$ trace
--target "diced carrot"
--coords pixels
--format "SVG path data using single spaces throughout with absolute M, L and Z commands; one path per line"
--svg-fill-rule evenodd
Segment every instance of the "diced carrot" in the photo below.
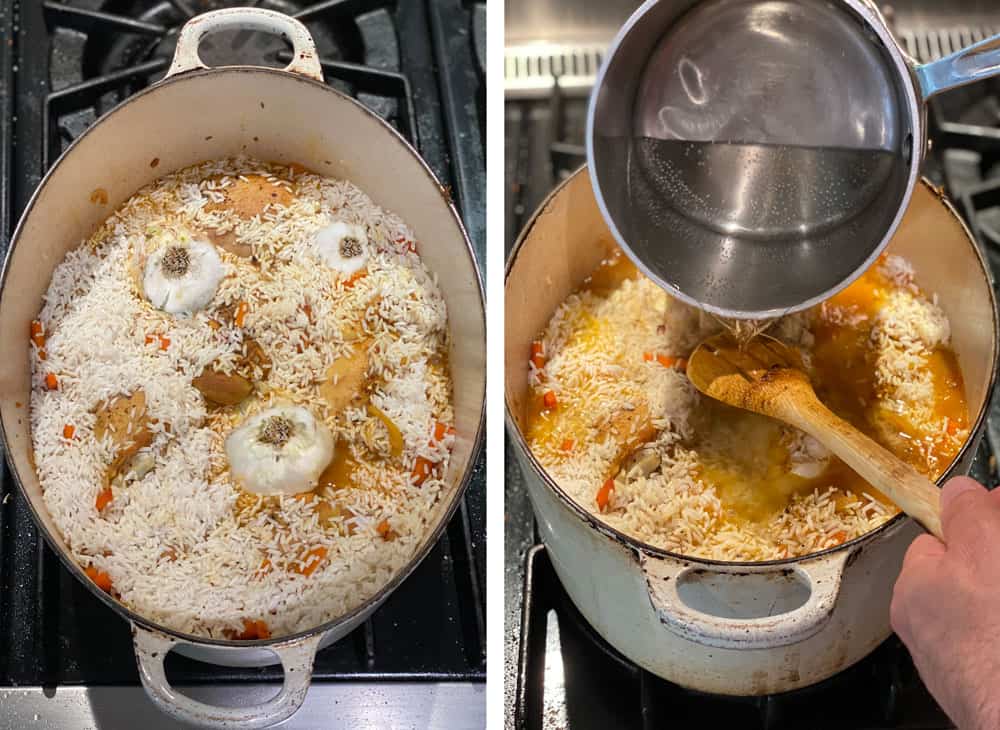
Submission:
M 38 349 L 38 355 L 39 359 L 43 361 L 47 360 L 47 354 L 45 350 L 44 349 L 40 349 L 39 351 Z
M 98 494 L 95 501 L 95 507 L 100 513 L 113 499 L 113 492 L 111 487 L 104 487 Z
M 953 420 L 949 420 L 947 426 L 947 432 L 949 436 L 955 436 L 958 432 L 960 427 L 958 423 Z
M 327 554 L 327 548 L 320 546 L 307 551 L 301 558 L 299 563 L 293 564 L 292 569 L 295 572 L 305 576 L 309 576 L 321 565 Z
M 544 344 L 540 341 L 534 341 L 531 345 L 531 352 L 530 361 L 534 364 L 536 368 L 541 369 L 545 367 L 546 361 L 544 354 Z
M 244 325 L 246 315 L 248 311 L 248 303 L 242 300 L 238 305 L 235 316 L 235 322 L 236 326 L 242 328 Z
M 434 440 L 440 442 L 447 436 L 454 435 L 456 432 L 454 428 L 441 422 L 436 422 L 434 429 Z
M 269 626 L 262 620 L 247 619 L 243 618 L 244 631 L 234 637 L 240 640 L 257 640 L 270 638 Z
M 847 537 L 847 533 L 842 530 L 836 532 L 831 536 L 834 541 L 837 545 L 841 544 L 846 541 Z
M 596 502 L 599 508 L 599 510 L 603 512 L 607 507 L 609 503 L 611 493 L 614 489 L 614 478 L 609 478 L 601 487 L 598 491 L 596 497 Z
M 567 438 L 562 441 L 560 448 L 562 451 L 567 452 L 572 450 L 574 445 L 574 440 L 570 438 Z
M 411 483 L 417 486 L 421 486 L 430 476 L 432 472 L 434 464 L 429 460 L 421 456 L 417 456 L 411 474 Z
M 667 367 L 671 367 L 677 363 L 677 358 L 667 356 L 661 354 L 657 354 L 656 359 L 662 366 Z
M 350 288 L 354 286 L 360 279 L 364 278 L 367 274 L 367 269 L 362 269 L 350 275 L 343 283 L 344 288 Z
M 58 379 L 56 375 L 52 373 L 48 373 L 45 377 L 45 384 L 47 389 L 51 391 L 57 390 L 59 386 Z
M 388 542 L 392 542 L 398 537 L 398 533 L 393 530 L 390 525 L 388 519 L 384 519 L 377 525 L 376 530 L 383 539 Z
M 74 438 L 75 432 L 75 426 L 71 424 L 65 424 L 63 430 L 63 437 L 68 440 Z
M 558 404 L 558 401 L 556 395 L 553 391 L 547 391 L 543 397 L 543 404 L 547 409 L 552 410 L 556 408 Z
M 144 339 L 145 344 L 148 345 L 152 344 L 156 341 L 156 337 L 155 335 L 147 334 Z
M 171 341 L 168 337 L 160 336 L 159 341 L 160 339 L 159 348 L 161 351 L 165 351 L 170 347 Z
M 38 320 L 33 320 L 30 327 L 31 339 L 39 349 L 45 346 L 45 338 L 43 325 Z
M 105 592 L 110 593 L 112 586 L 112 582 L 108 574 L 99 570 L 93 566 L 90 566 L 85 569 L 85 573 L 99 588 Z
M 649 362 L 653 361 L 654 357 L 653 353 L 651 352 L 645 352 L 644 351 L 643 356 L 644 361 Z

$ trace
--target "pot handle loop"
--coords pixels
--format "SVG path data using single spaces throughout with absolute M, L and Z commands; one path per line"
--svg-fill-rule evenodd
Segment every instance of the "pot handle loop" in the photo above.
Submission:
M 1000 34 L 968 47 L 939 60 L 917 67 L 916 72 L 924 99 L 929 98 L 939 93 L 977 81 L 1000 75 Z
M 646 582 L 651 603 L 661 622 L 666 628 L 684 638 L 709 646 L 722 649 L 771 649 L 800 643 L 817 634 L 829 621 L 839 594 L 842 576 L 850 552 L 841 551 L 832 555 L 791 565 L 760 566 L 744 565 L 691 565 L 672 559 L 665 559 L 640 553 L 640 563 Z M 809 595 L 801 605 L 780 613 L 752 618 L 739 617 L 740 610 L 744 611 L 747 598 L 771 612 L 778 599 L 777 589 L 789 580 L 796 580 L 808 589 Z M 694 587 L 694 599 L 689 592 L 687 601 L 679 588 L 683 584 Z M 742 598 L 736 598 L 741 581 L 746 589 Z M 691 606 L 689 600 L 700 603 L 700 607 Z M 768 597 L 769 588 L 774 594 Z
M 298 20 L 278 12 L 256 8 L 230 8 L 208 12 L 194 17 L 183 26 L 178 36 L 174 58 L 165 78 L 197 69 L 209 69 L 199 56 L 199 46 L 206 36 L 222 30 L 238 29 L 268 32 L 282 37 L 292 45 L 293 53 L 292 62 L 284 69 L 319 81 L 324 81 L 322 68 L 313 39 L 306 27 Z
M 164 634 L 132 624 L 134 647 L 141 680 L 146 693 L 158 708 L 179 721 L 207 728 L 251 730 L 270 727 L 291 717 L 303 705 L 311 680 L 314 659 L 322 634 L 268 646 L 279 658 L 284 671 L 284 681 L 278 694 L 267 702 L 247 707 L 219 707 L 192 699 L 175 691 L 167 679 L 164 668 L 165 657 L 178 641 Z

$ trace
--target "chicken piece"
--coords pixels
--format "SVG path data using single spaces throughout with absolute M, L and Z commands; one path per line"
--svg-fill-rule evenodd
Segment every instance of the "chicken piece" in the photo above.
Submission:
M 243 346 L 243 361 L 242 366 L 250 369 L 259 368 L 262 374 L 262 379 L 267 379 L 272 369 L 272 361 L 261 346 L 255 339 L 248 337 L 244 337 Z
M 150 427 L 151 423 L 147 411 L 145 394 L 141 388 L 128 396 L 120 395 L 98 405 L 94 430 L 96 438 L 102 441 L 107 435 L 111 438 L 115 451 L 115 455 L 107 469 L 105 476 L 107 483 L 113 481 L 125 465 L 142 449 L 150 445 L 153 440 L 153 433 Z
M 227 374 L 209 366 L 202 370 L 201 374 L 192 380 L 192 385 L 201 392 L 205 399 L 217 405 L 231 406 L 240 404 L 253 390 L 253 384 L 247 379 L 236 373 Z
M 221 233 L 216 229 L 208 229 L 205 234 L 215 246 L 224 250 L 240 258 L 251 258 L 253 254 L 252 247 L 248 244 L 239 242 L 235 231 L 231 230 L 225 233 Z
M 641 402 L 632 409 L 623 408 L 615 412 L 606 422 L 603 426 L 598 426 L 607 439 L 612 439 L 616 446 L 615 455 L 611 462 L 612 474 L 616 474 L 625 460 L 642 446 L 655 438 L 657 431 L 652 422 L 648 403 Z
M 217 210 L 229 210 L 244 219 L 250 219 L 262 213 L 271 204 L 286 206 L 290 205 L 294 199 L 291 193 L 283 186 L 272 183 L 262 176 L 258 175 L 249 175 L 244 179 L 236 179 L 229 187 L 224 189 L 225 201 L 221 203 L 211 203 L 204 208 L 209 212 Z
M 352 353 L 335 361 L 327 371 L 326 378 L 319 386 L 320 393 L 329 405 L 332 411 L 338 412 L 362 396 L 362 392 L 366 379 L 369 362 L 367 343 L 358 343 Z

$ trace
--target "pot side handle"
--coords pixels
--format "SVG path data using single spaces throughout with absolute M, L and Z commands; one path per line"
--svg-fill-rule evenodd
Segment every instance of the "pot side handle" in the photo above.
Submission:
M 314 41 L 308 30 L 300 21 L 278 12 L 256 8 L 228 8 L 204 13 L 189 20 L 180 31 L 173 60 L 165 78 L 197 69 L 209 68 L 200 58 L 199 47 L 204 37 L 220 31 L 237 29 L 260 31 L 280 36 L 292 44 L 293 54 L 292 60 L 285 70 L 323 82 L 324 77 Z
M 917 67 L 916 72 L 923 98 L 927 99 L 941 92 L 995 76 L 1000 75 L 1000 35 L 996 35 L 936 61 Z
M 279 657 L 284 673 L 284 681 L 278 694 L 267 702 L 247 707 L 218 707 L 192 699 L 175 691 L 167 680 L 164 668 L 165 657 L 178 641 L 166 635 L 132 624 L 134 646 L 140 677 L 146 693 L 159 709 L 179 721 L 207 728 L 251 730 L 270 727 L 291 717 L 303 705 L 311 680 L 314 659 L 322 634 L 268 646 Z
M 829 621 L 839 594 L 844 567 L 850 551 L 841 551 L 828 556 L 792 565 L 757 566 L 743 565 L 691 565 L 675 559 L 654 557 L 640 552 L 639 560 L 646 582 L 650 601 L 661 622 L 668 630 L 697 643 L 721 649 L 771 649 L 800 643 L 817 634 Z M 808 589 L 808 597 L 799 605 L 773 615 L 767 615 L 777 601 L 781 583 L 787 584 L 793 579 Z M 756 611 L 757 618 L 733 617 L 739 610 L 740 599 L 731 600 L 734 591 L 766 607 L 766 611 Z M 680 590 L 681 584 L 691 585 L 702 597 L 703 608 L 692 607 Z M 729 584 L 729 589 L 717 587 L 720 581 Z M 775 591 L 772 597 L 767 596 L 768 590 Z

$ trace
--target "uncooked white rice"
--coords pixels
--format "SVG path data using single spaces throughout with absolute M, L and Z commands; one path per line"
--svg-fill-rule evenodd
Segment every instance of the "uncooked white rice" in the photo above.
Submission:
M 271 636 L 317 626 L 356 607 L 379 590 L 410 559 L 427 532 L 433 505 L 453 487 L 443 482 L 454 432 L 435 440 L 435 430 L 453 423 L 445 305 L 434 279 L 420 261 L 412 233 L 398 217 L 379 208 L 352 183 L 243 158 L 207 162 L 164 177 L 136 194 L 55 269 L 39 318 L 41 333 L 34 348 L 31 420 L 35 458 L 46 504 L 78 564 L 110 576 L 115 597 L 145 617 L 181 631 L 218 638 L 245 635 L 249 621 L 264 621 Z M 223 444 L 226 434 L 248 415 L 285 400 L 307 407 L 325 423 L 359 463 L 350 486 L 323 495 L 340 511 L 324 526 L 312 501 L 287 497 L 259 498 L 242 491 L 230 481 Z M 254 261 L 220 250 L 227 273 L 208 309 L 189 317 L 175 317 L 152 307 L 142 294 L 140 271 L 144 257 L 177 238 L 202 237 L 211 229 L 252 247 Z M 99 511 L 96 502 L 113 449 L 111 438 L 95 438 L 96 409 L 103 401 L 143 390 L 152 420 L 154 468 L 137 482 L 114 485 L 112 502 Z M 370 401 L 398 426 L 405 444 L 401 458 L 386 458 L 387 432 L 364 406 L 333 412 L 317 388 L 333 361 L 352 352 L 351 338 L 360 334 L 369 339 Z M 256 339 L 271 361 L 271 373 L 239 407 L 209 408 L 191 382 L 208 364 L 226 373 L 237 367 L 246 336 Z M 313 234 L 336 220 L 364 227 L 373 250 L 365 276 L 349 280 L 316 261 Z M 292 194 L 250 216 L 238 215 L 226 202 L 240 184 L 267 180 L 267 190 Z M 412 475 L 418 458 L 438 465 L 421 486 Z M 218 312 L 246 304 L 241 320 L 224 321 Z M 56 390 L 45 381 L 57 377 Z
M 898 510 L 864 491 L 857 495 L 820 484 L 808 492 L 794 493 L 783 507 L 758 520 L 742 519 L 720 497 L 719 485 L 705 472 L 706 446 L 695 439 L 695 417 L 708 406 L 683 372 L 683 361 L 702 340 L 722 330 L 721 322 L 670 297 L 651 281 L 642 276 L 627 279 L 610 293 L 582 290 L 570 295 L 555 313 L 533 350 L 528 379 L 537 405 L 528 413 L 528 444 L 545 469 L 576 502 L 610 526 L 651 545 L 692 556 L 723 560 L 757 561 L 805 555 L 853 539 L 887 522 Z M 954 454 L 969 432 L 934 418 L 926 355 L 950 342 L 948 321 L 942 310 L 914 285 L 912 267 L 897 256 L 881 259 L 878 272 L 887 288 L 885 303 L 872 325 L 872 346 L 877 356 L 878 406 L 905 415 L 925 440 L 924 449 L 941 448 Z M 748 414 L 770 433 L 784 457 L 783 471 L 821 482 L 832 457 L 819 443 L 794 429 Z M 768 326 L 768 334 L 800 350 L 807 368 L 811 367 L 814 322 L 819 309 L 779 319 Z M 649 473 L 627 463 L 619 470 L 624 450 L 643 449 L 658 465 Z M 603 510 L 596 495 L 614 477 Z M 648 412 L 652 433 L 640 434 L 637 426 Z M 851 307 L 822 316 L 853 316 Z

